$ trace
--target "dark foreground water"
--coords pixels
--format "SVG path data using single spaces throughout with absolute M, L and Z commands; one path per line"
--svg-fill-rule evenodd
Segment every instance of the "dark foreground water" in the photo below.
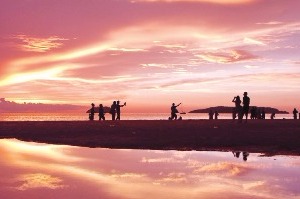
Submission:
M 9 140 L 1 139 L 0 144 L 0 199 L 31 199 L 36 198 L 51 199 L 64 198 L 80 199 L 84 198 L 111 199 L 127 198 L 132 199 L 158 199 L 162 198 L 175 199 L 211 198 L 226 199 L 236 198 L 241 199 L 255 198 L 262 199 L 285 198 L 300 199 L 300 157 L 277 156 L 273 157 L 262 157 L 258 154 L 223 152 L 177 151 L 124 150 L 74 147 L 23 142 L 16 140 Z

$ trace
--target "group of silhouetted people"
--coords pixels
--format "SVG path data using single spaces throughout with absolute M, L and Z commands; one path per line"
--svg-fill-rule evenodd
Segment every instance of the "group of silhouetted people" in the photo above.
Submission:
M 112 116 L 112 120 L 121 120 L 121 107 L 126 106 L 126 102 L 122 105 L 121 106 L 120 101 L 113 101 L 113 103 L 110 108 L 109 112 Z M 100 104 L 98 110 L 99 116 L 99 120 L 105 120 L 105 112 L 104 108 L 102 104 Z M 94 120 L 95 110 L 95 106 L 93 102 L 91 105 L 92 106 L 90 110 L 89 119 L 90 121 Z
M 250 105 L 250 99 L 247 92 L 243 92 L 243 100 L 240 99 L 239 95 L 234 97 L 232 101 L 233 102 L 235 103 L 235 107 L 233 108 L 232 117 L 234 121 L 237 117 L 239 122 L 242 122 L 243 117 L 245 116 L 245 122 L 247 122 Z M 112 116 L 112 120 L 121 120 L 121 107 L 127 106 L 126 105 L 126 101 L 125 103 L 121 105 L 119 101 L 113 101 L 113 103 L 110 108 L 109 112 Z M 254 106 L 254 107 L 251 108 L 250 113 L 250 118 L 253 119 L 265 119 L 266 113 L 264 108 L 258 108 Z M 178 109 L 176 108 L 182 104 L 180 103 L 177 105 L 174 104 L 176 103 L 172 103 L 171 110 L 171 116 L 167 119 L 172 120 L 182 120 L 182 119 L 181 115 L 178 119 L 177 113 L 179 113 Z M 102 104 L 100 104 L 98 110 L 99 116 L 99 120 L 105 120 L 105 113 L 104 108 Z M 209 118 L 210 120 L 214 119 L 218 119 L 219 114 L 216 110 L 214 113 L 211 109 L 208 114 L 209 114 Z M 94 120 L 95 110 L 95 106 L 92 102 L 89 117 L 90 120 Z M 293 113 L 293 119 L 297 119 L 298 112 L 299 114 L 299 120 L 300 118 L 300 114 L 297 110 L 298 109 L 294 108 Z M 274 112 L 270 114 L 270 119 L 274 119 L 275 118 L 275 114 Z
M 239 96 L 233 97 L 235 98 L 231 101 L 235 103 L 235 106 L 233 110 L 233 116 L 232 114 L 233 119 L 236 119 L 237 116 L 240 123 L 241 122 L 245 114 L 246 121 L 244 122 L 247 122 L 248 116 L 250 105 L 250 99 L 247 92 L 244 92 L 244 95 L 243 100 L 242 102 Z M 243 106 L 240 105 L 243 104 Z
M 250 119 L 265 119 L 266 111 L 265 113 L 265 108 L 258 108 L 255 106 L 253 106 L 250 111 Z
M 219 113 L 217 111 L 213 112 L 213 110 L 210 110 L 208 114 L 209 116 L 209 120 L 218 119 Z
M 104 108 L 102 104 L 99 104 L 99 108 L 98 110 L 99 116 L 99 120 L 105 120 L 105 115 Z M 90 110 L 89 119 L 90 120 L 92 120 L 90 121 L 94 120 L 94 116 L 96 111 L 95 110 L 95 104 L 93 103 L 90 105 L 92 106 Z

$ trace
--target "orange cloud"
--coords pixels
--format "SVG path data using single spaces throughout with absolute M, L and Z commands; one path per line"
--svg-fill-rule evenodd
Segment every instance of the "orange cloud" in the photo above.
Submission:
M 210 173 L 222 175 L 227 176 L 237 176 L 245 174 L 250 170 L 253 169 L 248 166 L 247 167 L 241 164 L 237 164 L 225 162 L 218 162 L 220 163 L 216 163 L 205 165 L 195 170 L 195 173 Z
M 22 191 L 29 190 L 27 189 L 41 188 L 56 189 L 63 188 L 66 186 L 61 184 L 63 180 L 59 179 L 61 178 L 54 177 L 50 175 L 41 173 L 36 173 L 32 174 L 25 174 L 20 176 L 17 180 L 17 182 L 23 183 L 15 189 Z
M 206 53 L 199 55 L 195 55 L 206 61 L 216 63 L 232 63 L 252 60 L 260 58 L 259 57 L 248 52 L 244 50 L 232 50 L 230 51 L 220 52 Z
M 60 38 L 56 36 L 52 36 L 47 38 L 42 38 L 32 37 L 24 35 L 17 35 L 12 38 L 14 38 L 19 40 L 23 43 L 18 46 L 23 50 L 25 51 L 40 52 L 45 52 L 55 48 L 59 48 L 64 44 L 60 41 L 69 40 L 67 39 Z

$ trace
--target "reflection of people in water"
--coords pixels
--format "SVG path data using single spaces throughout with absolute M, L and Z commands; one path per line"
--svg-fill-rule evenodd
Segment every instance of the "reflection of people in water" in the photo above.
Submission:
M 234 156 L 234 157 L 239 158 L 241 152 L 239 151 L 234 151 L 232 152 Z
M 95 109 L 94 108 L 95 105 L 92 103 L 91 106 L 92 106 L 90 110 L 89 118 L 91 121 L 94 120 Z
M 99 106 L 99 120 L 102 120 L 100 119 L 105 120 L 105 116 L 103 115 L 105 115 L 103 106 L 101 103 Z
M 242 152 L 243 156 L 243 160 L 246 161 L 247 161 L 247 159 L 249 155 L 249 153 L 247 152 Z
M 175 103 L 172 103 L 171 110 L 171 115 L 170 120 L 174 120 L 172 119 L 177 120 L 177 114 L 175 113 L 178 113 L 177 107 L 182 103 L 177 104 L 179 105 L 175 105 Z
M 244 162 L 245 160 L 246 162 L 249 155 L 249 153 L 247 152 L 242 152 Z M 234 156 L 234 157 L 239 158 L 241 153 L 240 151 L 234 151 L 232 152 Z

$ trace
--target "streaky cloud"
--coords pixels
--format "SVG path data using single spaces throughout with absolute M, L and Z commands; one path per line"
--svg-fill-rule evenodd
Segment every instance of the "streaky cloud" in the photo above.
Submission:
M 60 48 L 63 44 L 62 41 L 69 40 L 64 38 L 60 38 L 57 36 L 52 36 L 47 38 L 43 38 L 33 37 L 25 35 L 16 35 L 11 37 L 14 39 L 17 39 L 21 41 L 23 43 L 16 46 L 22 49 L 20 50 L 27 51 L 38 52 L 43 53 L 51 50 L 56 48 Z

